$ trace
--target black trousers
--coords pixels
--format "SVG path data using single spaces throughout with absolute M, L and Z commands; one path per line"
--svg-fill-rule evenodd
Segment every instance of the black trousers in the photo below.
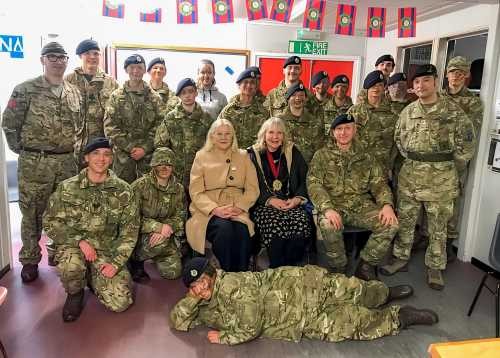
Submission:
M 251 253 L 251 241 L 248 229 L 246 225 L 240 222 L 213 216 L 209 221 L 206 233 L 206 238 L 212 245 L 212 249 L 221 266 L 222 269 L 229 272 L 248 271 L 249 261 Z
M 297 238 L 295 239 L 286 239 L 288 240 L 280 239 L 271 239 L 270 243 L 267 250 L 269 258 L 269 268 L 276 268 L 282 266 L 295 266 L 300 264 L 304 255 L 305 249 L 308 241 L 304 238 Z

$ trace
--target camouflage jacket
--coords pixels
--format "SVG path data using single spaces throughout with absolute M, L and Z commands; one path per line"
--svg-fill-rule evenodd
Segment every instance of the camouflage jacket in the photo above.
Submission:
M 186 219 L 186 205 L 183 186 L 172 176 L 166 186 L 159 185 L 156 178 L 153 170 L 137 180 L 130 185 L 138 202 L 141 219 L 141 224 L 140 233 L 147 234 L 155 232 L 160 233 L 162 228 L 163 224 L 168 224 L 172 227 L 175 236 L 182 236 L 184 232 L 184 223 Z
M 458 195 L 458 187 L 457 170 L 464 170 L 469 160 L 473 157 L 475 145 L 475 134 L 473 125 L 467 116 L 456 103 L 439 95 L 437 102 L 429 107 L 424 107 L 419 100 L 413 102 L 403 110 L 396 125 L 395 134 L 395 141 L 400 152 L 405 159 L 399 177 L 399 190 L 406 194 L 419 200 L 430 201 L 450 200 Z M 451 154 L 454 160 L 436 161 L 410 160 L 407 156 L 414 154 L 431 156 Z
M 307 180 L 308 192 L 312 202 L 317 210 L 322 213 L 329 209 L 340 212 L 344 211 L 355 212 L 357 208 L 362 206 L 366 200 L 375 201 L 379 208 L 386 204 L 393 205 L 392 194 L 379 164 L 373 161 L 372 157 L 359 142 L 355 140 L 348 151 L 344 152 L 340 150 L 334 141 L 330 140 L 326 146 L 316 152 L 310 165 Z
M 180 101 L 179 97 L 177 97 L 173 91 L 169 89 L 168 85 L 167 84 L 163 82 L 162 87 L 158 89 L 153 89 L 150 84 L 150 86 L 152 90 L 153 91 L 160 95 L 161 99 L 161 109 L 162 115 L 166 115 L 169 112 L 175 108 L 175 107 Z
M 398 116 L 407 105 L 411 103 L 412 102 L 408 99 L 404 101 L 403 102 L 390 100 L 390 103 L 392 112 Z
M 325 133 L 330 138 L 330 127 L 333 120 L 338 116 L 346 113 L 353 104 L 351 98 L 347 95 L 343 105 L 339 106 L 338 107 L 333 96 L 329 95 L 328 102 L 324 103 L 323 110 Z
M 30 149 L 58 152 L 73 152 L 75 129 L 79 127 L 81 122 L 81 98 L 78 89 L 67 81 L 63 82 L 62 94 L 59 98 L 51 91 L 51 86 L 43 76 L 40 76 L 20 84 L 15 87 L 3 115 L 2 125 L 9 148 L 14 152 L 19 154 L 23 147 Z
M 193 161 L 197 151 L 201 149 L 205 142 L 207 133 L 212 121 L 211 117 L 207 113 L 203 111 L 200 105 L 197 102 L 192 113 L 188 113 L 184 108 L 180 102 L 175 108 L 167 114 L 159 126 L 154 137 L 154 142 L 155 148 L 162 147 L 167 147 L 173 150 L 176 155 L 177 160 L 174 166 L 178 177 L 184 185 L 188 185 L 190 172 Z
M 74 72 L 66 76 L 66 80 L 78 88 L 82 97 L 82 120 L 80 123 L 80 127 L 76 129 L 75 148 L 75 153 L 80 153 L 89 141 L 94 138 L 104 136 L 104 132 L 103 123 L 106 104 L 112 92 L 118 88 L 118 83 L 99 68 L 96 74 L 89 82 L 86 78 L 81 67 L 77 67 Z
M 322 117 L 318 117 L 313 115 L 305 109 L 300 117 L 297 117 L 293 115 L 288 107 L 282 114 L 278 115 L 286 124 L 290 136 L 290 140 L 294 143 L 302 154 L 307 164 L 309 164 L 315 152 L 323 146 L 325 142 L 324 127 Z
M 269 112 L 258 99 L 254 96 L 250 105 L 248 106 L 242 106 L 239 97 L 232 101 L 223 109 L 218 118 L 223 118 L 228 120 L 233 124 L 238 142 L 239 148 L 246 148 L 254 144 L 256 140 L 258 132 L 263 122 L 269 118 Z
M 112 141 L 115 151 L 119 150 L 128 154 L 135 147 L 143 148 L 148 155 L 153 152 L 153 140 L 157 127 L 162 119 L 161 114 L 161 109 L 162 105 L 160 96 L 153 91 L 146 82 L 143 82 L 144 90 L 140 91 L 131 91 L 129 87 L 129 81 L 126 81 L 123 86 L 113 92 L 106 106 L 104 125 L 105 135 Z
M 115 268 L 120 269 L 125 265 L 133 250 L 137 241 L 139 226 L 139 218 L 136 200 L 130 187 L 127 183 L 117 177 L 112 171 L 108 171 L 108 177 L 104 183 L 98 184 L 91 183 L 87 176 L 87 169 L 83 169 L 79 174 L 64 181 L 60 184 L 50 198 L 48 205 L 43 217 L 43 228 L 49 237 L 58 245 L 66 245 L 78 248 L 79 241 L 86 240 L 94 247 L 98 256 L 102 255 L 110 259 Z
M 254 97 L 261 105 L 264 105 L 265 99 L 266 101 L 266 96 L 264 95 L 260 89 L 258 89 Z M 229 104 L 237 100 L 239 101 L 240 95 L 238 94 L 234 95 L 229 99 Z M 266 108 L 267 110 L 267 107 Z
M 386 176 L 392 168 L 394 160 L 397 154 L 394 142 L 394 131 L 396 122 L 398 118 L 396 114 L 392 111 L 389 101 L 383 100 L 379 107 L 376 108 L 366 102 L 361 103 L 354 105 L 349 109 L 348 113 L 352 115 L 356 121 L 357 131 L 357 136 L 360 142 L 371 152 L 373 157 L 378 160 Z
M 277 87 L 270 90 L 264 102 L 264 106 L 270 111 L 271 116 L 277 116 L 285 112 L 288 107 L 288 102 L 285 97 L 286 96 L 287 88 L 284 80 L 282 80 Z M 306 97 L 306 101 L 305 106 L 309 112 L 315 115 L 319 114 L 321 112 L 321 108 L 316 100 L 314 95 L 307 89 L 305 89 Z
M 340 285 L 328 284 L 327 270 L 316 266 L 307 265 L 303 267 L 294 267 L 288 266 L 256 272 L 226 272 L 218 269 L 211 300 L 207 301 L 188 295 L 175 305 L 170 314 L 171 325 L 178 330 L 185 331 L 200 325 L 205 325 L 220 331 L 220 343 L 233 345 L 249 341 L 260 336 L 271 338 L 288 340 L 298 342 L 310 323 L 317 320 L 328 308 L 328 303 L 334 301 L 336 289 L 349 289 Z
M 479 136 L 483 119 L 483 106 L 480 98 L 477 96 L 467 88 L 463 87 L 458 93 L 454 94 L 450 94 L 448 88 L 441 90 L 440 94 L 444 97 L 448 98 L 452 100 L 461 107 L 462 110 L 466 113 L 473 124 L 476 132 L 476 136 Z

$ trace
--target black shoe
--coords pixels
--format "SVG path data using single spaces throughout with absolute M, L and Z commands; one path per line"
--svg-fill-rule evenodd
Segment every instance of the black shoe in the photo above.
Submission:
M 74 294 L 68 294 L 63 308 L 62 316 L 64 322 L 71 322 L 76 321 L 79 317 L 83 309 L 84 290 L 83 289 L 78 292 Z
M 143 284 L 148 282 L 150 281 L 150 277 L 147 273 L 144 268 L 144 261 L 129 260 L 129 268 L 133 281 L 139 283 Z
M 48 256 L 48 265 L 53 267 L 56 266 L 57 266 L 57 262 L 55 258 L 55 256 Z
M 400 328 L 404 329 L 412 325 L 432 325 L 438 322 L 439 320 L 437 313 L 431 310 L 425 309 L 417 309 L 411 306 L 405 306 L 400 308 L 399 314 Z
M 38 265 L 36 264 L 24 264 L 22 268 L 21 274 L 21 278 L 24 283 L 28 283 L 33 281 L 37 279 L 38 277 Z
M 447 241 L 446 245 L 447 263 L 451 263 L 455 261 L 457 257 L 452 244 L 455 239 L 453 238 L 448 238 Z
M 394 300 L 403 299 L 412 296 L 414 291 L 411 285 L 399 285 L 397 286 L 389 287 L 389 294 L 386 303 L 388 303 Z
M 360 279 L 367 281 L 373 280 L 377 280 L 376 267 L 368 263 L 361 259 L 355 271 L 354 276 Z

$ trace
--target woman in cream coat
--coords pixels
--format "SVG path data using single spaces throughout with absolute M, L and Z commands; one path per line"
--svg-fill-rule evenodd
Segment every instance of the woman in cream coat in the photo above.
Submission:
M 255 203 L 259 195 L 259 187 L 255 168 L 246 152 L 238 149 L 233 126 L 227 119 L 217 119 L 210 127 L 205 145 L 196 155 L 191 171 L 189 190 L 192 201 L 190 205 L 191 218 L 186 222 L 186 229 L 187 239 L 191 247 L 200 254 L 205 254 L 205 240 L 211 242 L 213 251 L 225 271 L 247 271 L 252 246 L 250 240 L 254 233 L 254 226 L 249 216 L 249 210 Z

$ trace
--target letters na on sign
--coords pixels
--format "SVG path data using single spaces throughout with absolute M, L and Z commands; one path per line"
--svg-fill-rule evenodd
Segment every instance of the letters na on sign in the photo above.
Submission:
M 23 37 L 19 35 L 0 35 L 0 52 L 8 52 L 11 58 L 24 58 L 24 54 Z

